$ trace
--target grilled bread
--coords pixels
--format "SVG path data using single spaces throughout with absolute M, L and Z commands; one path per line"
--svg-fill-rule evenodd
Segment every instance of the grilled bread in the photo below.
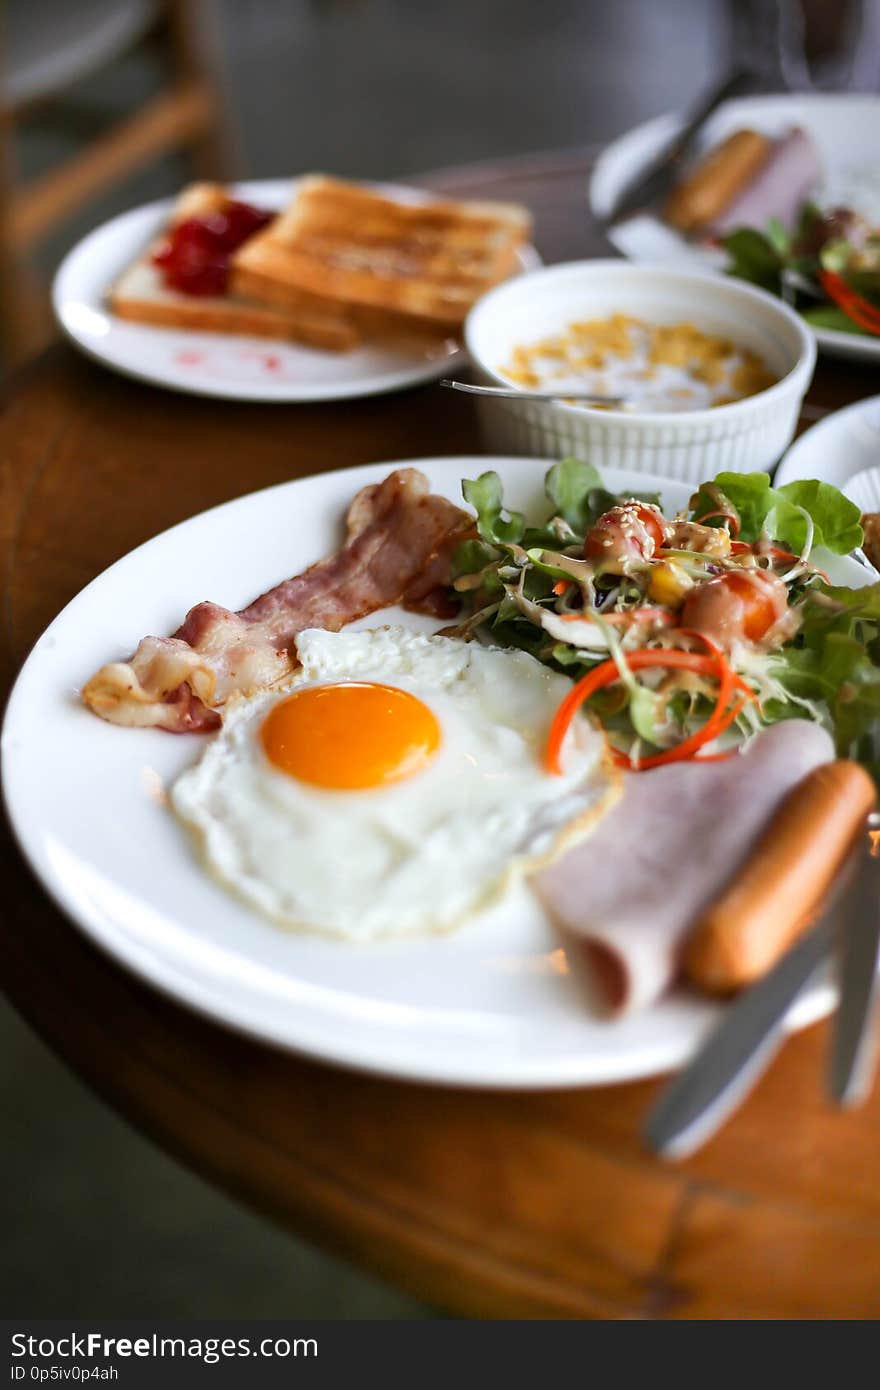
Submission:
M 230 283 L 229 292 L 215 296 L 195 296 L 167 287 L 160 269 L 152 260 L 158 241 L 124 272 L 108 293 L 109 308 L 119 317 L 137 322 L 174 328 L 255 336 L 279 340 L 288 340 L 327 350 L 344 351 L 359 343 L 362 333 L 341 306 L 303 291 L 288 296 L 283 304 L 258 302 Z M 222 212 L 231 200 L 222 185 L 199 183 L 187 188 L 176 201 L 166 231 L 191 218 L 206 218 Z
M 449 335 L 458 329 L 477 298 L 515 269 L 517 252 L 530 235 L 531 221 L 528 211 L 517 205 L 485 202 L 401 201 L 356 184 L 320 175 L 305 177 L 290 208 L 243 245 L 233 257 L 232 288 L 274 307 L 286 307 L 296 295 L 307 292 L 333 304 L 347 306 L 355 322 L 370 336 L 409 327 L 415 331 Z

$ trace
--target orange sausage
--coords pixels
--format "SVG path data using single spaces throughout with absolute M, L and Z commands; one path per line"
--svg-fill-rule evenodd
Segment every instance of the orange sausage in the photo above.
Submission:
M 709 224 L 731 204 L 733 200 L 755 177 L 771 153 L 773 142 L 753 130 L 741 130 L 731 135 L 708 153 L 698 164 L 691 174 L 674 188 L 663 211 L 666 220 L 683 232 L 691 232 Z
M 875 804 L 876 788 L 869 774 L 855 762 L 837 761 L 817 767 L 803 779 L 785 799 L 761 839 L 717 902 L 702 917 L 685 947 L 683 963 L 686 976 L 698 986 L 713 993 L 729 993 L 764 975 L 813 919 L 862 822 Z

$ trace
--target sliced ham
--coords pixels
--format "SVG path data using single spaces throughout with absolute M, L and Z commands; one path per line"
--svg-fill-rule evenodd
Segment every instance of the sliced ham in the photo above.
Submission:
M 115 662 L 101 668 L 83 688 L 82 699 L 98 716 L 120 725 L 160 727 L 173 732 L 204 731 L 219 727 L 222 707 L 231 694 L 265 687 L 283 678 L 296 664 L 295 638 L 300 631 L 317 626 L 335 632 L 353 620 L 397 603 L 442 615 L 444 586 L 449 583 L 452 553 L 460 540 L 473 529 L 473 518 L 450 502 L 430 492 L 427 479 L 415 469 L 397 469 L 380 483 L 361 489 L 348 511 L 346 543 L 339 551 L 266 593 L 238 613 L 206 601 L 195 606 L 172 637 L 144 637 L 131 660 Z
M 608 1010 L 614 1014 L 647 1006 L 662 995 L 678 975 L 684 942 L 700 917 L 726 887 L 790 791 L 810 771 L 835 757 L 830 734 L 812 722 L 796 719 L 774 725 L 757 736 L 741 754 L 720 762 L 669 764 L 648 772 L 626 774 L 623 795 L 590 837 L 532 880 L 546 910 L 562 932 L 570 961 L 589 974 Z

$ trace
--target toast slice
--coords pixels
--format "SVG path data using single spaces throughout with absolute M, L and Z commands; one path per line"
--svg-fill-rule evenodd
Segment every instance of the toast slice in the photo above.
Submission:
M 276 307 L 285 307 L 297 293 L 307 292 L 333 304 L 349 306 L 354 320 L 368 333 L 394 332 L 402 326 L 446 336 L 457 331 L 476 299 L 515 270 L 517 252 L 531 234 L 531 217 L 525 208 L 510 203 L 431 201 L 410 204 L 385 196 L 361 185 L 321 175 L 305 177 L 290 208 L 245 243 L 232 257 L 232 283 L 234 290 Z
M 316 295 L 257 271 L 245 267 L 233 266 L 231 283 L 235 293 L 243 300 L 259 305 L 269 312 L 276 310 L 282 313 L 296 309 L 297 303 L 317 301 L 326 314 L 341 316 L 358 342 L 379 344 L 398 349 L 428 352 L 435 347 L 439 349 L 455 336 L 455 329 L 437 320 L 365 305 L 347 303 Z
M 108 303 L 112 312 L 125 320 L 172 328 L 244 335 L 297 342 L 331 351 L 346 351 L 359 344 L 361 332 L 342 306 L 303 291 L 289 296 L 283 304 L 269 304 L 252 299 L 231 283 L 229 292 L 216 296 L 193 296 L 166 286 L 161 270 L 151 259 L 162 238 L 158 239 L 122 275 L 109 290 Z M 176 201 L 166 231 L 191 218 L 205 218 L 223 211 L 230 199 L 223 185 L 200 183 L 187 187 Z

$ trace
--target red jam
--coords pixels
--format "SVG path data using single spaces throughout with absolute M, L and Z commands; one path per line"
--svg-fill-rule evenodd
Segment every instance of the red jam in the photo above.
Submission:
M 152 257 L 153 263 L 159 267 L 165 287 L 194 296 L 222 296 L 227 289 L 231 256 L 243 243 L 273 220 L 274 214 L 253 207 L 243 202 L 230 200 L 222 211 L 206 217 L 188 219 L 180 223 L 168 234 Z

